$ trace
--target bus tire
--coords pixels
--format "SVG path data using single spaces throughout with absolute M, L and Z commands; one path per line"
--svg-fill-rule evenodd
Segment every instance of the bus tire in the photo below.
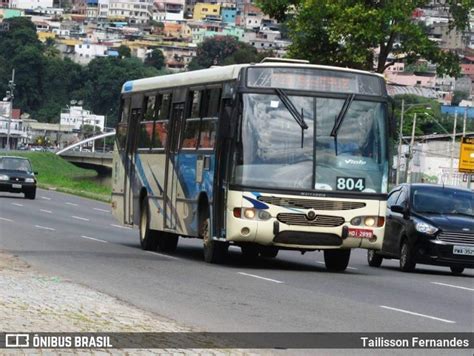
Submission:
M 375 250 L 368 250 L 367 253 L 367 257 L 368 265 L 372 267 L 380 267 L 383 261 L 383 257 L 377 254 Z
M 463 272 L 464 271 L 464 267 L 456 266 L 450 266 L 450 271 L 451 269 L 452 274 L 457 275 L 461 275 Z
M 278 255 L 279 249 L 273 246 L 265 246 L 260 249 L 260 254 L 262 257 L 269 258 L 274 258 Z
M 258 256 L 260 252 L 260 249 L 256 246 L 251 244 L 241 245 L 241 250 L 243 258 L 247 260 L 255 260 Z
M 399 262 L 400 266 L 400 270 L 404 272 L 411 272 L 415 270 L 416 263 L 415 254 L 406 237 L 402 243 L 400 250 L 400 260 Z
M 351 249 L 338 249 L 336 250 L 324 250 L 324 258 L 326 267 L 328 271 L 333 272 L 343 272 L 347 268 L 350 258 Z
M 157 249 L 159 240 L 158 237 L 158 231 L 152 230 L 150 228 L 150 213 L 148 204 L 146 198 L 144 198 L 141 204 L 140 215 L 139 234 L 140 240 L 140 244 L 143 250 L 147 250 L 154 251 Z
M 179 235 L 168 233 L 166 233 L 158 239 L 158 248 L 163 252 L 174 252 L 176 249 L 178 244 L 179 236 Z
M 200 226 L 199 233 L 200 236 L 203 240 L 204 258 L 205 262 L 210 263 L 217 264 L 223 262 L 227 253 L 228 247 L 228 243 L 224 242 L 213 240 L 210 232 L 210 219 L 207 215 L 206 217 L 202 219 Z

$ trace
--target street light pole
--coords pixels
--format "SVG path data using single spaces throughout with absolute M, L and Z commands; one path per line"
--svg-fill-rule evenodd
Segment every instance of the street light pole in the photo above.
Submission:
M 401 158 L 402 152 L 402 141 L 403 133 L 404 113 L 404 99 L 402 99 L 401 115 L 400 126 L 399 134 L 398 153 L 397 161 L 396 180 L 396 185 L 398 185 L 400 181 Z M 408 167 L 404 168 L 407 169 L 407 168 Z
M 449 180 L 452 185 L 454 185 L 453 169 L 454 153 L 455 140 L 456 134 L 457 116 L 458 114 L 456 110 L 455 112 L 454 125 L 453 129 L 453 133 L 451 149 L 450 168 L 449 176 Z
M 413 155 L 413 150 L 415 135 L 416 121 L 417 117 L 417 113 L 414 114 L 412 129 L 410 144 L 409 149 L 409 156 L 407 160 L 407 165 L 406 169 L 407 173 L 407 183 L 411 183 L 411 162 Z
M 13 69 L 12 72 L 12 78 L 9 82 L 8 86 L 10 90 L 9 95 L 6 96 L 9 98 L 10 106 L 10 110 L 8 120 L 7 136 L 6 147 L 7 150 L 10 150 L 10 138 L 11 124 L 13 113 L 13 105 L 14 93 L 15 85 L 14 81 L 15 75 L 15 69 Z

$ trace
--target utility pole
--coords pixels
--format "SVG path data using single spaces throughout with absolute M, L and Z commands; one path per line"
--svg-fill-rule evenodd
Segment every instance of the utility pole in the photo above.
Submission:
M 104 128 L 103 133 L 107 132 L 106 131 L 107 113 L 106 115 L 105 113 L 104 122 Z M 104 136 L 103 141 L 103 153 L 105 153 L 106 145 L 106 139 Z
M 10 109 L 8 121 L 7 136 L 6 146 L 6 150 L 10 150 L 10 140 L 11 122 L 13 114 L 13 105 L 14 93 L 15 85 L 14 81 L 15 73 L 15 69 L 13 69 L 12 72 L 12 78 L 9 82 L 8 86 L 10 90 L 7 93 L 7 98 L 9 99 L 10 105 Z
M 459 112 L 455 111 L 454 125 L 453 129 L 453 133 L 451 149 L 450 167 L 449 180 L 452 186 L 453 184 L 454 186 L 453 168 L 454 154 L 454 150 L 456 134 L 457 117 L 458 113 Z
M 465 107 L 463 123 L 463 132 L 462 136 L 464 139 L 466 131 L 467 115 L 469 107 L 468 105 L 467 107 Z M 467 176 L 468 176 L 467 183 L 467 188 L 470 189 L 471 187 L 471 179 L 473 175 L 470 173 L 468 173 Z
M 406 178 L 407 183 L 411 183 L 411 162 L 413 155 L 413 148 L 414 146 L 415 132 L 417 115 L 416 112 L 414 115 L 412 129 L 410 144 L 409 149 L 409 154 L 406 165 L 407 179 Z
M 397 161 L 396 180 L 396 184 L 397 186 L 400 182 L 400 176 L 402 149 L 403 126 L 404 120 L 404 99 L 402 99 L 401 113 L 400 128 L 399 133 L 398 154 Z M 404 169 L 407 169 L 407 165 L 406 168 Z

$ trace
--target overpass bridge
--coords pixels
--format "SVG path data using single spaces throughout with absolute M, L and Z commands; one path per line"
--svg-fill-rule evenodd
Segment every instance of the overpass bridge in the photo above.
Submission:
M 82 150 L 82 146 L 87 143 L 96 141 L 96 140 L 116 135 L 115 131 L 111 131 L 85 139 L 76 143 L 66 147 L 55 154 L 80 167 L 96 170 L 100 175 L 106 174 L 110 172 L 112 168 L 112 152 L 102 152 L 98 151 L 93 148 L 93 152 L 86 151 Z

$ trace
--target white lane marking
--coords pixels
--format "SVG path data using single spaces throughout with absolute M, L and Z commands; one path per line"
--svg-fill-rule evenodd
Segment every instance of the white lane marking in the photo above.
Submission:
M 103 240 L 87 236 L 84 235 L 80 236 L 85 239 L 87 239 L 95 241 L 104 243 L 108 243 L 108 241 Z
M 0 220 L 4 221 L 13 222 L 13 220 L 6 218 L 4 218 L 0 217 Z
M 422 317 L 426 318 L 443 322 L 448 323 L 456 323 L 455 321 L 439 318 L 428 315 L 417 313 L 401 309 L 391 307 L 382 305 L 380 307 L 382 308 L 400 312 L 408 314 Z
M 132 229 L 132 228 L 125 226 L 118 225 L 114 224 L 110 224 L 110 226 L 123 229 Z
M 79 205 L 74 203 L 68 202 L 64 203 L 67 205 L 76 206 L 76 207 Z
M 156 252 L 152 251 L 144 251 L 147 253 L 160 256 L 171 259 L 175 260 L 179 260 L 181 259 L 173 256 L 172 256 Z
M 11 203 L 11 204 L 16 206 L 23 207 L 23 204 L 15 203 Z
M 432 284 L 444 286 L 455 288 L 471 291 L 474 291 L 474 289 L 473 288 L 469 288 L 461 286 L 459 286 L 448 284 L 437 282 L 431 282 Z
M 315 261 L 316 263 L 321 264 L 325 264 L 325 262 L 321 261 Z
M 93 208 L 93 210 L 99 211 L 107 213 L 110 213 L 110 210 L 103 209 L 97 208 Z
M 52 228 L 39 225 L 35 225 L 36 228 L 41 229 L 53 231 L 57 230 L 53 228 Z
M 43 196 L 41 196 L 42 199 L 47 200 L 51 200 L 51 198 Z
M 263 277 L 256 275 L 246 273 L 242 272 L 238 272 L 238 274 L 251 277 L 268 281 L 276 283 L 283 283 L 285 282 L 281 281 L 264 277 Z
M 358 270 L 358 268 L 348 266 L 347 269 L 356 270 Z
M 70 216 L 73 218 L 79 220 L 85 221 L 89 221 L 89 219 L 77 216 Z
M 42 209 L 40 209 L 40 211 L 51 214 L 52 212 L 53 211 Z

